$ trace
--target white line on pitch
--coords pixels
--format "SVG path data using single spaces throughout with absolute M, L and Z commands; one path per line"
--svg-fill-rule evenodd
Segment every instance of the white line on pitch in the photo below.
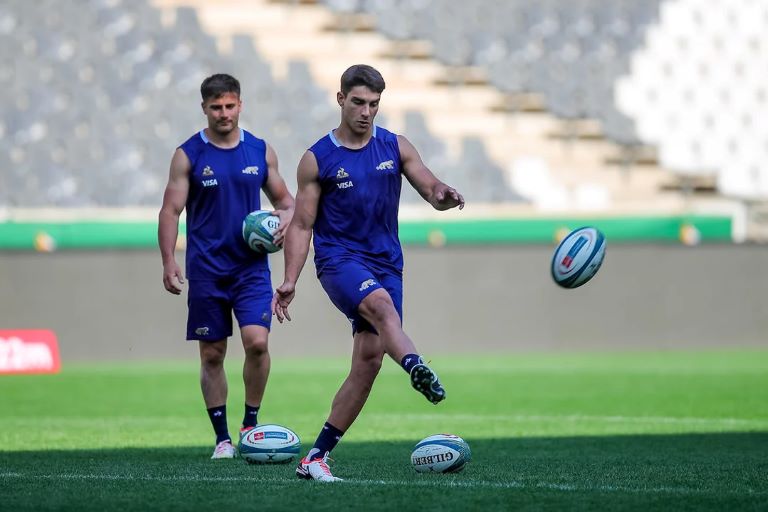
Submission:
M 700 495 L 712 494 L 747 495 L 764 495 L 768 493 L 745 488 L 743 491 L 715 489 L 698 489 L 682 487 L 634 487 L 603 485 L 583 485 L 542 482 L 529 482 L 511 481 L 503 482 L 481 481 L 463 481 L 449 480 L 444 482 L 409 480 L 356 480 L 344 480 L 340 485 L 370 486 L 374 485 L 404 487 L 469 488 L 524 489 L 542 489 L 569 492 L 618 492 L 648 494 L 677 494 Z M 51 474 L 27 474 L 12 472 L 0 473 L 1 478 L 67 480 L 153 481 L 160 482 L 250 482 L 273 485 L 306 485 L 306 482 L 290 479 L 271 479 L 240 477 L 211 477 L 192 475 L 159 476 L 124 474 L 81 474 L 73 473 Z

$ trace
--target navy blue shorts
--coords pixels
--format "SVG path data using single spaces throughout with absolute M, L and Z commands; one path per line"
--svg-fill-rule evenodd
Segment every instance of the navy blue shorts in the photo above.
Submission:
M 357 261 L 345 260 L 331 264 L 324 264 L 318 273 L 318 277 L 323 288 L 333 303 L 351 322 L 353 333 L 365 331 L 376 333 L 374 327 L 358 313 L 358 308 L 363 299 L 377 289 L 384 288 L 389 294 L 400 317 L 402 324 L 402 276 L 393 272 L 389 272 L 376 269 Z
M 271 303 L 273 293 L 270 271 L 259 270 L 247 272 L 234 277 L 215 279 L 189 279 L 187 336 L 187 340 L 216 341 L 230 337 L 233 332 L 232 316 L 233 312 L 241 328 L 248 325 L 260 325 L 270 330 L 272 320 Z

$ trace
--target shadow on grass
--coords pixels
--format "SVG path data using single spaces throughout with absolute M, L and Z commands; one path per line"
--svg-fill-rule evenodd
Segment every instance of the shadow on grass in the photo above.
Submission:
M 474 456 L 464 472 L 453 475 L 417 475 L 409 466 L 409 456 L 414 444 L 407 442 L 342 443 L 334 452 L 333 472 L 347 480 L 341 485 L 299 481 L 294 474 L 294 465 L 252 466 L 240 460 L 208 460 L 210 448 L 197 446 L 169 448 L 138 448 L 93 450 L 0 452 L 0 509 L 5 510 L 241 510 L 287 510 L 299 507 L 315 510 L 439 510 L 565 509 L 574 510 L 672 508 L 679 510 L 765 510 L 768 505 L 768 433 L 725 433 L 713 434 L 621 436 L 560 438 L 468 439 Z

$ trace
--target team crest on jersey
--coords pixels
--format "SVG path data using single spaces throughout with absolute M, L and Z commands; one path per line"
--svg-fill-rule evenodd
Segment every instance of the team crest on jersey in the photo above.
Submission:
M 212 176 L 214 173 L 210 166 L 206 165 L 202 172 L 202 176 Z
M 345 189 L 353 187 L 353 183 L 351 179 L 346 181 L 336 183 L 338 189 Z M 337 172 L 336 177 L 337 180 L 346 179 L 344 178 L 349 178 L 349 174 L 348 174 L 343 167 L 340 167 Z
M 387 160 L 389 161 L 384 161 L 378 164 L 376 168 L 376 170 L 382 171 L 385 170 L 393 170 L 394 168 L 394 161 L 392 160 Z
M 248 166 L 242 170 L 242 174 L 253 175 L 258 175 L 259 173 L 259 167 L 257 166 Z

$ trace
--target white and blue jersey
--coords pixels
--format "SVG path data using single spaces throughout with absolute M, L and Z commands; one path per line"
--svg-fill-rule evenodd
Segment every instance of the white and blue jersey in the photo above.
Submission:
M 398 213 L 402 179 L 399 147 L 396 135 L 380 127 L 374 126 L 372 137 L 366 146 L 359 149 L 350 149 L 341 145 L 331 132 L 315 143 L 310 149 L 317 161 L 321 191 L 314 228 L 314 244 L 316 266 L 320 272 L 325 264 L 347 258 L 357 259 L 388 271 L 402 272 L 403 260 L 398 234 Z
M 261 208 L 260 192 L 268 177 L 268 168 L 266 160 L 266 142 L 240 128 L 240 142 L 236 147 L 228 149 L 217 147 L 208 140 L 203 129 L 179 146 L 191 162 L 190 185 L 186 208 L 187 245 L 186 254 L 186 272 L 188 277 L 205 279 L 229 276 L 239 271 L 252 268 L 268 270 L 267 256 L 254 253 L 242 239 L 242 222 L 248 213 Z

